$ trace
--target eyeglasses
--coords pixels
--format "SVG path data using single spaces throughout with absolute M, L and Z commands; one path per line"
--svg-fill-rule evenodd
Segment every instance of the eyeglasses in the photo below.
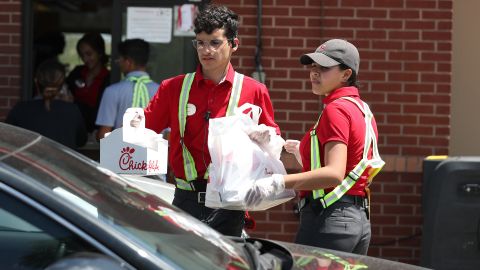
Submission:
M 207 42 L 202 40 L 193 39 L 192 42 L 193 47 L 198 50 L 203 49 L 207 47 L 211 48 L 213 50 L 217 50 L 223 45 L 225 40 L 223 40 L 214 39 Z M 231 40 L 226 40 L 227 41 L 226 43 Z

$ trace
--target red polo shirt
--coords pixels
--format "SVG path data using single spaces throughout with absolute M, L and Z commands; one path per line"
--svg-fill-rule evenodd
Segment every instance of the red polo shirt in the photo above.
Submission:
M 362 158 L 364 146 L 365 134 L 366 129 L 364 115 L 356 105 L 350 101 L 338 98 L 346 96 L 352 97 L 361 103 L 357 87 L 344 87 L 338 89 L 323 99 L 325 106 L 316 131 L 319 142 L 321 161 L 321 165 L 325 167 L 324 158 L 324 146 L 329 142 L 338 141 L 347 145 L 347 152 L 346 175 L 359 163 Z M 310 131 L 313 127 L 309 131 L 303 138 L 300 144 L 300 152 L 302 157 L 303 171 L 310 171 L 311 154 Z M 357 181 L 355 185 L 346 194 L 365 196 L 365 190 L 368 174 L 367 170 Z M 373 118 L 373 127 L 375 131 L 375 135 L 378 139 L 377 125 Z M 371 149 L 368 157 L 371 157 L 372 153 Z M 326 189 L 327 193 L 333 189 Z M 307 194 L 302 191 L 301 196 Z
M 93 108 L 95 108 L 98 104 L 99 99 L 101 99 L 101 95 L 100 95 L 103 91 L 102 87 L 106 78 L 109 74 L 109 70 L 103 67 L 99 73 L 94 79 L 91 84 L 91 85 L 80 88 L 75 89 L 73 92 L 74 97 L 77 102 L 83 103 Z M 81 71 L 81 78 L 85 80 L 87 79 L 88 68 L 84 65 Z
M 224 117 L 227 109 L 235 72 L 230 63 L 224 81 L 217 85 L 213 81 L 203 78 L 200 65 L 197 69 L 190 91 L 188 103 L 190 108 L 195 108 L 193 114 L 187 116 L 184 141 L 195 162 L 197 172 L 199 177 L 203 177 L 211 160 L 208 149 L 208 127 L 209 123 L 205 116 L 208 112 L 210 118 Z M 179 121 L 178 117 L 179 97 L 185 75 L 180 75 L 163 81 L 155 95 L 145 110 L 146 122 L 146 127 L 158 133 L 167 127 L 171 127 L 170 139 L 169 162 L 172 167 L 175 177 L 185 179 L 182 151 L 180 140 Z M 238 106 L 247 103 L 255 104 L 263 109 L 258 122 L 275 128 L 280 135 L 279 127 L 274 121 L 273 109 L 266 86 L 245 75 Z

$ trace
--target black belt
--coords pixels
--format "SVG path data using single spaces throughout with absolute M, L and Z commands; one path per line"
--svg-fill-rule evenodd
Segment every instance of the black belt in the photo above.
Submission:
M 193 200 L 198 202 L 199 203 L 205 203 L 205 198 L 207 182 L 205 179 L 197 179 L 199 180 L 194 180 L 190 182 L 190 184 L 193 188 L 195 190 L 184 190 L 177 187 L 175 188 L 175 192 L 174 196 L 182 199 Z
M 339 202 L 348 203 L 366 208 L 368 208 L 368 200 L 366 197 L 353 195 L 345 194 L 334 203 Z M 313 195 L 309 195 L 301 199 L 298 203 L 298 209 L 300 210 L 307 205 L 310 204 L 313 206 L 318 207 L 324 208 L 320 200 L 321 199 L 313 199 Z

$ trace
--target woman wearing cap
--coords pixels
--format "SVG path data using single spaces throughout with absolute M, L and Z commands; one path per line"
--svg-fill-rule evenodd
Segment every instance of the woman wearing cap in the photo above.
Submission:
M 362 254 L 367 254 L 371 233 L 368 210 L 368 183 L 384 164 L 379 155 L 376 142 L 378 136 L 376 122 L 367 106 L 360 98 L 357 83 L 357 77 L 359 65 L 359 53 L 355 46 L 345 40 L 331 39 L 319 46 L 316 51 L 302 56 L 299 61 L 310 68 L 310 78 L 313 93 L 323 97 L 324 108 L 315 124 L 305 135 L 301 141 L 288 140 L 284 147 L 288 152 L 294 154 L 304 170 L 300 173 L 284 175 L 275 174 L 270 177 L 257 180 L 247 195 L 247 205 L 255 205 L 265 198 L 286 188 L 298 190 L 300 197 L 299 207 L 301 215 L 300 225 L 296 239 L 297 243 Z

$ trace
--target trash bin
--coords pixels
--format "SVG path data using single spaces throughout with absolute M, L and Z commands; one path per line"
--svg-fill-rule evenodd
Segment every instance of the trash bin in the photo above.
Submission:
M 423 217 L 423 232 L 421 250 L 421 266 L 440 270 L 445 269 L 480 269 L 480 157 L 449 157 L 435 158 L 430 157 L 424 160 L 423 167 L 424 171 L 422 199 Z

